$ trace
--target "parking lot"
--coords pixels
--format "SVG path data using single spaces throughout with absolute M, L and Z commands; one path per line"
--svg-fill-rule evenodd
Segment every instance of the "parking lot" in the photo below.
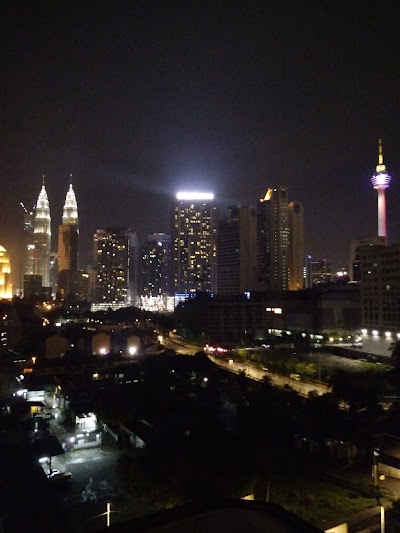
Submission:
M 94 531 L 106 527 L 106 518 L 107 502 L 111 502 L 111 522 L 125 521 L 132 517 L 151 513 L 155 511 L 140 501 L 131 501 L 126 498 L 118 481 L 117 468 L 117 462 L 122 452 L 117 448 L 111 448 L 105 449 L 99 447 L 72 451 L 52 458 L 52 469 L 72 473 L 72 478 L 61 484 L 53 486 L 58 495 L 69 521 L 70 530 L 74 532 Z

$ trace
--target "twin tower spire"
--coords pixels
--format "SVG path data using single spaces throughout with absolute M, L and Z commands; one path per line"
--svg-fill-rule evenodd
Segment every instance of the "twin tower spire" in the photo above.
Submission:
M 32 248 L 33 256 L 32 260 L 33 266 L 33 274 L 42 276 L 42 287 L 50 287 L 50 265 L 51 243 L 51 225 L 50 206 L 43 176 L 43 182 L 36 205 L 33 227 L 33 244 Z M 74 190 L 72 184 L 70 184 L 66 197 L 63 209 L 62 222 L 62 226 L 67 227 L 78 227 L 78 207 Z
M 51 233 L 50 220 L 51 222 L 49 201 L 43 178 L 43 184 L 36 205 L 35 220 L 50 221 L 34 233 Z M 72 183 L 70 183 L 68 192 L 67 192 L 63 209 L 62 222 L 65 225 L 78 225 L 78 207 L 76 198 Z

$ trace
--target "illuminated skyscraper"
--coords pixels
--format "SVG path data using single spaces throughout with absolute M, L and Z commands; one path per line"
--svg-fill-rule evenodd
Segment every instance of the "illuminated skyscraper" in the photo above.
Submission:
M 217 209 L 213 201 L 214 195 L 210 193 L 181 192 L 177 194 L 173 211 L 172 230 L 173 264 L 173 270 L 174 290 L 176 294 L 182 294 L 199 291 L 215 292 L 216 288 L 216 237 Z
M 30 211 L 27 210 L 22 202 L 20 204 L 24 210 L 24 243 L 25 251 L 24 264 L 23 271 L 24 275 L 33 275 L 34 267 L 34 210 Z
M 58 232 L 58 270 L 59 274 L 58 279 L 58 290 L 62 296 L 75 292 L 74 285 L 75 274 L 78 268 L 78 238 L 79 234 L 78 221 L 78 208 L 76 199 L 72 184 L 70 184 L 69 189 L 67 193 L 63 210 L 62 223 L 59 227 Z
M 63 210 L 62 221 L 62 225 L 71 225 L 78 226 L 78 207 L 74 190 L 72 184 L 70 184 L 69 189 L 67 193 Z
M 96 270 L 96 278 L 95 299 L 97 304 L 114 308 L 128 306 L 131 300 L 130 294 L 131 248 L 131 244 L 133 236 L 129 229 L 117 228 L 110 228 L 108 229 L 99 229 L 94 236 L 94 266 Z
M 257 207 L 257 284 L 258 290 L 265 291 L 271 289 L 288 290 L 288 252 L 289 240 L 287 187 L 276 187 L 268 189 L 265 197 L 261 199 Z
M 141 296 L 152 297 L 169 295 L 171 289 L 170 285 L 171 249 L 171 236 L 164 233 L 153 233 L 148 235 L 147 242 L 143 245 L 141 261 L 142 265 L 141 272 L 141 286 L 142 284 Z
M 12 299 L 11 271 L 10 262 L 8 254 L 4 247 L 0 246 L 0 299 Z
M 372 187 L 378 191 L 378 237 L 384 237 L 386 242 L 387 235 L 386 226 L 386 205 L 385 190 L 390 186 L 391 176 L 387 172 L 383 157 L 382 139 L 379 139 L 378 158 L 378 164 L 376 167 L 376 174 L 371 179 Z
M 42 276 L 42 287 L 49 287 L 50 283 L 50 259 L 51 237 L 51 222 L 48 196 L 43 182 L 43 184 L 37 201 L 34 220 L 34 263 L 33 274 Z
M 288 286 L 289 290 L 298 290 L 304 288 L 304 210 L 302 204 L 299 202 L 291 202 L 288 206 L 288 219 L 289 235 L 288 258 Z

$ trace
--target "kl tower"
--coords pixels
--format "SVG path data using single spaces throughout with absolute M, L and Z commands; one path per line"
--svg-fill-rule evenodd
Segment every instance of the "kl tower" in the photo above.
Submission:
M 382 139 L 379 140 L 378 164 L 376 167 L 376 174 L 371 179 L 372 187 L 378 191 L 378 236 L 384 238 L 386 243 L 387 236 L 386 227 L 386 203 L 385 190 L 390 186 L 391 176 L 387 172 L 383 157 Z

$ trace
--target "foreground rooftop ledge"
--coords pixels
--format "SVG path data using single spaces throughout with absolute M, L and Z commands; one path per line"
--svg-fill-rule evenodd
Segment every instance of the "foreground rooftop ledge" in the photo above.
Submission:
M 234 533 L 245 531 L 247 533 L 266 531 L 270 533 L 322 533 L 322 530 L 305 521 L 277 504 L 259 501 L 228 499 L 217 499 L 190 503 L 150 515 L 141 517 L 121 523 L 116 524 L 104 529 L 105 532 L 135 532 L 145 531 L 182 533 L 196 530 L 197 533 L 209 533 L 227 531 Z

